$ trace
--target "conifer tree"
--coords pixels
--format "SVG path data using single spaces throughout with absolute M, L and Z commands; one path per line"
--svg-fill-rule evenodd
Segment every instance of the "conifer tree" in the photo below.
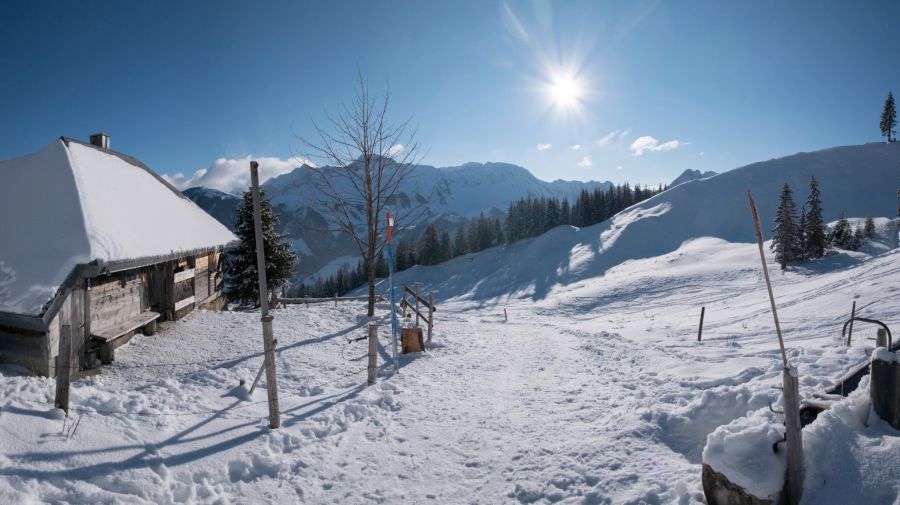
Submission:
M 807 254 L 808 229 L 805 206 L 801 207 L 798 228 L 798 244 L 797 251 L 798 259 L 807 259 L 809 258 Z
M 893 96 L 891 92 L 889 92 L 882 111 L 880 122 L 881 135 L 887 137 L 887 142 L 893 142 L 896 132 L 894 129 L 897 125 L 895 104 Z
M 796 211 L 796 207 L 792 196 L 792 192 L 789 185 L 785 182 L 780 196 L 775 218 L 776 227 L 773 230 L 774 234 L 771 248 L 775 252 L 776 258 L 783 270 L 790 263 L 797 259 L 798 240 L 797 236 Z
M 874 219 L 870 216 L 866 217 L 864 226 L 863 230 L 865 238 L 870 239 L 874 238 L 875 234 L 875 226 Z
M 234 230 L 235 234 L 241 241 L 227 251 L 229 261 L 226 273 L 227 292 L 230 299 L 242 307 L 256 307 L 259 303 L 259 291 L 252 195 L 250 190 L 243 193 L 242 201 L 238 208 Z M 293 276 L 296 257 L 292 250 L 291 243 L 276 230 L 278 219 L 263 191 L 259 190 L 259 194 L 267 281 L 267 288 L 271 292 L 287 285 Z
M 831 233 L 831 242 L 836 247 L 847 249 L 850 247 L 852 240 L 853 233 L 849 223 L 845 216 L 844 212 L 842 209 L 840 216 Z
M 809 259 L 816 259 L 824 256 L 827 245 L 827 236 L 825 224 L 823 222 L 821 200 L 818 184 L 813 175 L 810 180 L 810 191 L 805 206 L 806 210 L 805 217 L 804 256 Z

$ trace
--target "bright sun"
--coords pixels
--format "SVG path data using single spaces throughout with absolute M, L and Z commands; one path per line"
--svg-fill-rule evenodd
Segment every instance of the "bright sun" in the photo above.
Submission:
M 571 108 L 577 105 L 582 93 L 581 85 L 572 78 L 568 77 L 556 77 L 548 88 L 548 92 L 554 104 L 561 108 Z

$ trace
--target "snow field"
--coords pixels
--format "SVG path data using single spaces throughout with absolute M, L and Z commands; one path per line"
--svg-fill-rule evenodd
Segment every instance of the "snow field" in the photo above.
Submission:
M 405 272 L 395 282 L 423 280 L 425 290 L 437 290 L 436 338 L 428 353 L 402 357 L 400 375 L 391 373 L 386 305 L 380 305 L 379 383 L 365 388 L 365 341 L 346 345 L 346 339 L 365 334 L 364 303 L 297 305 L 273 311 L 283 429 L 268 431 L 264 389 L 248 400 L 238 381 L 251 382 L 262 360 L 259 313 L 198 311 L 151 337 L 136 336 L 99 375 L 73 384 L 72 405 L 83 420 L 74 436 L 66 440 L 58 412 L 51 408 L 54 382 L 3 370 L 0 404 L 0 502 L 141 503 L 586 503 L 591 504 L 702 503 L 700 469 L 708 439 L 707 455 L 744 452 L 755 465 L 738 465 L 728 474 L 765 486 L 779 463 L 770 447 L 780 421 L 768 414 L 767 403 L 780 404 L 781 363 L 755 246 L 703 237 L 662 256 L 626 262 L 597 277 L 580 279 L 565 287 L 524 285 L 519 297 L 478 297 L 476 291 L 455 291 L 465 272 L 480 276 L 502 250 Z M 898 253 L 877 248 L 840 254 L 783 271 L 770 264 L 790 361 L 799 367 L 801 396 L 808 397 L 865 357 L 875 329 L 857 324 L 852 348 L 840 346 L 835 339 L 854 299 L 859 314 L 895 324 L 899 314 L 892 297 L 900 283 Z M 862 392 L 827 413 L 804 431 L 808 462 L 805 504 L 839 504 L 861 495 L 872 503 L 896 503 L 897 482 L 886 468 L 897 463 L 897 437 L 882 423 L 861 421 Z M 703 343 L 695 341 L 700 305 L 707 306 Z M 572 255 L 596 254 L 590 250 L 572 248 Z M 528 262 L 512 263 L 525 274 Z M 484 274 L 483 283 L 498 282 Z

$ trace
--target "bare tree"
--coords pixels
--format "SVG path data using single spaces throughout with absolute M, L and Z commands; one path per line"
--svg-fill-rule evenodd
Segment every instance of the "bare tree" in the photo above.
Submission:
M 321 196 L 317 206 L 337 225 L 338 229 L 352 237 L 367 268 L 368 294 L 368 316 L 374 316 L 375 290 L 375 264 L 387 241 L 383 234 L 387 207 L 396 199 L 401 183 L 410 175 L 418 159 L 419 146 L 409 120 L 398 123 L 389 123 L 387 117 L 390 93 L 373 97 L 366 82 L 360 73 L 354 98 L 351 102 L 340 106 L 337 115 L 328 115 L 324 127 L 314 122 L 317 140 L 301 139 L 321 168 L 315 168 L 313 179 Z M 404 222 L 419 208 L 414 206 L 408 209 L 396 209 L 392 216 L 396 222 Z

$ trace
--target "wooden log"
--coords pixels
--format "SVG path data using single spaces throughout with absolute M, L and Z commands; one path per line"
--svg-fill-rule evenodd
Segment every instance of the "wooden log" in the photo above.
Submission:
M 702 485 L 708 505 L 775 505 L 774 501 L 770 499 L 761 499 L 751 494 L 742 487 L 732 482 L 724 475 L 716 471 L 705 463 L 702 467 Z
M 786 367 L 783 371 L 783 379 L 784 417 L 785 421 L 787 453 L 786 500 L 787 505 L 796 505 L 800 502 L 803 491 L 804 464 L 800 412 L 799 382 L 796 368 Z
M 372 385 L 376 383 L 377 355 L 377 324 L 371 321 L 368 328 L 368 356 L 367 381 L 368 385 Z
M 421 352 L 425 350 L 423 339 L 422 328 L 411 327 L 413 328 L 402 328 L 401 335 L 402 353 L 405 354 L 415 352 Z
M 56 387 L 55 406 L 64 410 L 67 417 L 69 412 L 69 400 L 71 372 L 73 367 L 72 352 L 72 328 L 70 324 L 61 325 L 60 332 L 59 353 L 57 357 L 56 376 Z
M 876 343 L 876 347 L 888 348 L 888 341 L 886 329 L 880 328 L 877 330 Z
M 433 311 L 434 303 L 434 291 L 430 291 L 429 296 L 427 330 L 427 341 L 431 343 L 433 331 L 433 323 L 434 309 Z
M 900 430 L 900 355 L 883 348 L 878 348 L 873 353 L 871 363 L 870 398 L 875 411 L 878 416 L 886 421 L 895 429 Z
M 701 309 L 700 321 L 699 325 L 697 341 L 700 342 L 702 339 L 702 335 L 703 327 L 705 312 L 705 306 L 702 306 Z
M 851 316 L 846 345 L 849 346 L 852 339 L 853 325 L 855 316 L 856 302 L 855 299 L 852 303 Z

